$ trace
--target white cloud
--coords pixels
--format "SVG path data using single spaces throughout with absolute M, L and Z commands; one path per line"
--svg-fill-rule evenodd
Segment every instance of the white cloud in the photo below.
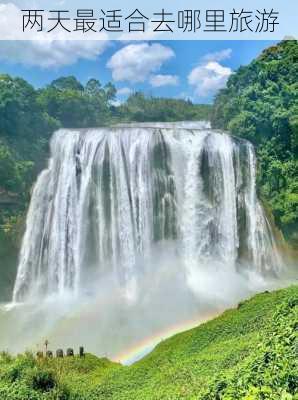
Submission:
M 15 4 L 11 3 L 2 3 L 0 6 L 0 36 L 2 40 L 12 40 L 16 37 L 21 37 L 22 31 L 22 26 L 18 20 L 21 15 L 21 11 Z
M 217 62 L 225 60 L 231 58 L 232 53 L 232 49 L 228 48 L 229 49 L 224 49 L 220 51 L 206 54 L 203 58 L 204 61 L 217 61 Z
M 124 96 L 130 95 L 132 93 L 132 89 L 127 87 L 125 87 L 117 89 L 117 95 Z
M 50 39 L 46 32 L 38 32 L 34 30 L 30 30 L 23 33 L 22 24 L 22 12 L 18 6 L 20 2 L 15 0 L 15 5 L 12 1 L 0 4 L 0 39 L 0 60 L 32 66 L 39 66 L 43 68 L 54 68 L 72 64 L 81 59 L 88 59 L 93 60 L 105 50 L 108 45 L 108 40 L 69 40 L 68 32 L 62 31 L 58 31 L 53 34 Z M 108 35 L 100 35 L 100 39 L 106 39 Z M 18 38 L 23 40 L 9 40 Z
M 195 94 L 202 97 L 206 97 L 214 94 L 221 88 L 225 87 L 227 81 L 232 72 L 231 68 L 223 66 L 218 62 L 231 57 L 231 49 L 226 49 L 219 52 L 213 53 L 208 54 L 202 58 L 202 62 L 192 70 L 188 76 L 188 80 L 189 84 L 193 86 L 195 90 Z
M 155 75 L 151 76 L 150 80 L 150 84 L 154 87 L 158 87 L 171 85 L 174 86 L 178 84 L 179 82 L 179 77 L 176 75 L 167 75 L 157 74 L 159 75 Z
M 108 46 L 108 41 L 84 41 L 46 40 L 33 40 L 31 41 L 0 41 L 0 60 L 32 66 L 38 66 L 44 68 L 56 68 L 67 65 L 73 64 L 80 59 L 95 60 Z
M 164 62 L 175 56 L 175 54 L 171 48 L 158 44 L 139 43 L 141 44 L 131 44 L 124 47 L 115 53 L 107 63 L 107 67 L 111 69 L 113 78 L 116 81 L 143 82 L 148 79 L 151 74 L 152 73 L 160 69 Z
M 44 7 L 37 4 L 34 0 L 26 1 L 23 0 L 19 1 L 6 1 L 0 0 L 0 40 L 19 40 L 23 41 L 26 40 L 51 41 L 55 40 L 68 41 L 72 40 L 83 41 L 101 41 L 99 40 L 108 41 L 108 34 L 105 32 L 98 32 L 96 36 L 90 31 L 86 32 L 83 39 L 80 31 L 74 31 L 69 25 L 70 32 L 63 29 L 56 29 L 50 33 L 47 31 L 55 25 L 48 18 L 52 16 L 47 10 L 40 12 L 40 17 L 42 17 L 43 25 L 43 31 L 38 31 L 38 26 L 36 25 L 32 30 L 30 24 L 23 32 L 23 17 L 26 13 L 22 10 L 44 9 Z M 51 2 L 53 7 L 56 3 L 56 7 L 61 7 L 61 0 Z M 42 22 L 39 18 L 37 22 Z M 26 18 L 25 23 L 28 22 Z

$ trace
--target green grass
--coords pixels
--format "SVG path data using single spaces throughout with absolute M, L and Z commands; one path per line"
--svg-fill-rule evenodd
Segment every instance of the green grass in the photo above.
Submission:
M 84 360 L 77 357 L 51 360 L 36 360 L 30 355 L 24 355 L 13 359 L 4 354 L 0 359 L 0 399 L 7 400 L 63 399 L 80 400 L 133 400 L 156 399 L 239 400 L 287 400 L 298 399 L 297 390 L 297 379 L 298 373 L 294 347 L 297 351 L 297 322 L 298 286 L 293 286 L 276 292 L 259 294 L 249 300 L 240 303 L 237 309 L 228 310 L 217 318 L 191 330 L 176 335 L 158 345 L 152 353 L 130 367 L 124 366 L 88 354 Z

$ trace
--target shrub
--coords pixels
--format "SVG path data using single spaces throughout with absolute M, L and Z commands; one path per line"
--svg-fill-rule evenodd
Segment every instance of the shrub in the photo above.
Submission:
M 33 368 L 28 375 L 27 380 L 29 384 L 29 386 L 33 388 L 35 390 L 39 390 L 43 392 L 46 392 L 52 390 L 56 385 L 56 380 L 54 375 L 52 371 L 48 370 L 40 369 L 37 367 Z

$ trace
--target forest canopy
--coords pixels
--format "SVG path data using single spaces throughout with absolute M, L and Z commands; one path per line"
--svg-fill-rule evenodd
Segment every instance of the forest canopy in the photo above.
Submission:
M 228 130 L 234 135 L 244 138 L 250 141 L 256 146 L 258 159 L 258 184 L 259 194 L 273 212 L 276 221 L 286 237 L 298 247 L 298 98 L 298 61 L 298 43 L 294 41 L 284 41 L 277 45 L 267 49 L 255 60 L 247 66 L 241 68 L 229 78 L 226 88 L 220 91 L 215 100 L 212 118 L 212 123 L 214 127 Z

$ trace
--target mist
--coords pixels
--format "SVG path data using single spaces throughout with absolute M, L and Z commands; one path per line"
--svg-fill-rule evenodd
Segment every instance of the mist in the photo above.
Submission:
M 66 292 L 62 295 L 48 295 L 42 299 L 36 297 L 25 303 L 12 303 L 0 306 L 0 348 L 14 354 L 28 350 L 35 352 L 42 349 L 45 339 L 49 340 L 51 350 L 71 347 L 78 351 L 79 346 L 84 346 L 86 351 L 104 357 L 119 361 L 125 362 L 125 358 L 119 356 L 147 341 L 150 350 L 150 344 L 166 338 L 171 330 L 180 331 L 185 327 L 194 326 L 217 315 L 227 308 L 236 306 L 239 301 L 257 292 L 275 288 L 283 284 L 281 279 L 266 278 L 247 267 L 238 272 L 230 266 L 220 263 L 202 265 L 198 268 L 186 267 L 177 255 L 174 242 L 169 242 L 161 249 L 159 245 L 153 249 L 155 264 L 150 266 L 139 265 L 140 273 L 132 284 L 136 289 L 133 296 L 116 281 L 113 274 L 93 275 L 80 293 L 74 296 L 72 292 Z

